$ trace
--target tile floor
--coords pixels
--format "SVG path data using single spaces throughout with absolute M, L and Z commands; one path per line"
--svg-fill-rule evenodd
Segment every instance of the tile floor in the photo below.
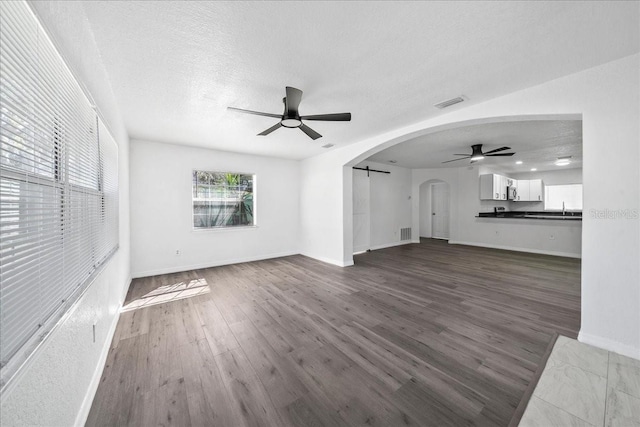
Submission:
M 640 427 L 640 361 L 587 345 L 561 335 L 555 344 L 546 366 L 526 409 L 519 426 L 524 427 L 580 426 L 631 427 Z

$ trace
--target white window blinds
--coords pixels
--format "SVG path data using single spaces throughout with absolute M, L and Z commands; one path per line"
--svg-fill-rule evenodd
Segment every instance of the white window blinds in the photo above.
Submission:
M 89 101 L 26 3 L 2 1 L 0 5 L 0 297 L 0 365 L 2 369 L 2 385 L 89 284 L 92 276 L 118 247 L 118 212 L 117 145 L 97 116 Z

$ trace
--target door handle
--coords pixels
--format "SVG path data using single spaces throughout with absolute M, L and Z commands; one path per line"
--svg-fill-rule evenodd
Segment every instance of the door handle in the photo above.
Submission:
M 435 216 L 437 214 L 434 212 L 431 214 Z

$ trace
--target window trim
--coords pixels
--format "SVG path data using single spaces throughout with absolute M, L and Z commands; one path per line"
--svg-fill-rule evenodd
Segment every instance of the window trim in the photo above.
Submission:
M 190 217 L 191 229 L 192 232 L 207 232 L 212 231 L 216 232 L 237 230 L 254 229 L 259 228 L 258 221 L 257 196 L 257 173 L 253 172 L 224 171 L 214 170 L 205 170 L 201 168 L 197 169 L 195 168 L 191 170 L 190 178 L 191 204 L 191 213 Z M 194 209 L 193 184 L 193 172 L 202 172 L 226 174 L 248 175 L 252 175 L 252 188 L 253 204 L 252 209 L 253 225 L 224 226 L 204 227 L 195 227 L 193 219 L 195 214 Z
M 584 185 L 580 182 L 578 183 L 574 182 L 571 183 L 555 184 L 549 184 L 544 186 L 544 211 L 553 212 L 562 212 L 562 208 L 547 208 L 547 203 L 549 200 L 549 196 L 548 192 L 550 187 L 569 186 L 574 186 L 579 185 L 581 186 L 582 200 L 582 208 L 568 208 L 564 210 L 568 211 L 577 212 L 581 212 L 584 208 Z

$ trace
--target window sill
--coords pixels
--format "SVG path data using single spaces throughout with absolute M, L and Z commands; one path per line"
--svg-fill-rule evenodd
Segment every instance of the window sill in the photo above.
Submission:
M 247 226 L 225 227 L 220 227 L 198 228 L 192 228 L 192 232 L 200 233 L 201 232 L 226 232 L 238 230 L 257 229 L 259 225 L 253 225 L 251 226 Z

